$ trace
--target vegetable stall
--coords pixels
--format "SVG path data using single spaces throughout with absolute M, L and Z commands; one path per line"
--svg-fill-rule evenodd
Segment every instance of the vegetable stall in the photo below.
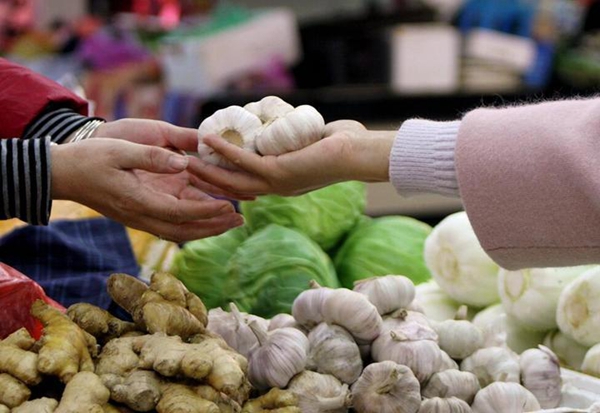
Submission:
M 264 196 L 239 204 L 247 224 L 221 235 L 190 242 L 177 249 L 167 271 L 154 271 L 148 284 L 124 273 L 111 274 L 106 286 L 111 297 L 130 317 L 126 320 L 85 302 L 73 305 L 64 311 L 45 301 L 37 299 L 30 308 L 32 317 L 43 325 L 42 333 L 21 327 L 0 341 L 0 413 L 143 412 L 292 412 L 422 413 L 431 412 L 515 413 L 526 412 L 600 412 L 600 358 L 600 266 L 532 269 L 511 272 L 498 267 L 482 250 L 464 211 L 450 215 L 434 227 L 406 216 L 369 217 L 365 213 L 366 196 L 364 183 L 346 181 L 296 197 Z M 298 109 L 272 98 L 212 119 L 205 127 L 251 148 L 260 141 L 251 126 L 264 131 L 285 120 L 287 130 L 295 130 L 294 122 L 324 126 L 309 108 Z M 274 131 L 258 147 L 271 151 L 291 151 L 312 142 L 273 142 Z

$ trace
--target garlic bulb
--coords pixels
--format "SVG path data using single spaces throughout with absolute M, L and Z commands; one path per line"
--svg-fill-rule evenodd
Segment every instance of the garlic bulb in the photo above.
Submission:
M 387 275 L 360 280 L 355 282 L 353 290 L 367 296 L 369 300 L 377 309 L 380 315 L 384 315 L 392 312 L 398 309 L 407 307 L 414 300 L 415 294 L 415 287 L 412 281 L 407 277 L 400 275 Z
M 457 362 L 448 355 L 445 351 L 441 350 L 440 351 L 442 356 L 441 357 L 442 360 L 440 366 L 439 371 L 452 370 L 458 370 L 459 366 Z
M 256 322 L 252 321 L 249 325 L 259 341 L 250 352 L 248 357 L 249 367 L 248 376 L 252 384 L 259 389 L 264 389 L 272 387 L 284 388 L 292 377 L 305 369 L 309 347 L 308 339 L 303 333 L 296 329 L 287 327 L 278 329 L 268 332 L 258 327 Z
M 263 124 L 268 124 L 294 110 L 294 107 L 277 96 L 267 96 L 256 102 L 252 102 L 245 105 L 244 109 L 256 115 L 261 120 Z
M 422 402 L 418 413 L 471 413 L 472 411 L 470 407 L 467 403 L 460 399 L 456 398 L 444 398 L 434 397 L 436 398 L 424 399 Z
M 438 343 L 441 349 L 448 353 L 451 358 L 461 360 L 467 357 L 484 346 L 484 339 L 483 332 L 471 322 L 464 320 L 445 320 L 445 321 L 434 323 L 433 327 L 438 336 Z
M 500 269 L 498 275 L 499 292 L 504 310 L 517 319 L 520 324 L 527 328 L 538 331 L 546 331 L 557 328 L 556 317 L 556 311 L 560 294 L 565 287 L 584 272 L 593 267 L 589 266 L 575 266 L 577 267 L 524 269 L 516 271 Z
M 208 330 L 221 336 L 229 346 L 245 357 L 248 357 L 249 352 L 258 342 L 257 338 L 248 325 L 242 314 L 234 303 L 230 303 L 231 312 L 226 312 L 219 308 L 210 310 L 208 314 L 209 321 L 207 327 Z
M 581 369 L 584 373 L 598 377 L 600 377 L 600 344 L 595 344 L 597 345 L 591 347 L 586 353 L 581 366 Z
M 372 342 L 380 333 L 382 326 L 382 319 L 374 305 L 369 302 L 368 298 L 364 295 L 345 288 L 339 288 L 332 291 L 323 302 L 322 309 L 323 320 L 328 323 L 332 324 L 336 324 L 345 328 L 355 339 L 358 344 L 366 344 Z
M 320 113 L 313 107 L 309 105 L 301 105 L 268 123 L 264 125 L 264 127 L 256 137 L 256 147 L 259 153 L 263 155 L 278 155 L 300 149 L 320 140 L 323 136 L 325 124 L 324 120 Z
M 549 349 L 540 345 L 538 349 L 531 349 L 527 350 L 520 355 L 519 360 L 521 368 L 521 375 L 522 385 L 530 391 L 536 397 L 542 408 L 546 409 L 557 407 L 561 400 L 561 395 L 562 381 L 559 361 L 557 356 Z
M 426 398 L 431 398 L 436 397 L 447 398 L 454 397 L 463 400 L 469 404 L 473 402 L 474 397 L 481 388 L 477 376 L 470 372 L 455 370 L 445 370 L 433 374 L 422 390 L 422 396 Z
M 362 371 L 363 363 L 358 346 L 351 335 L 342 327 L 335 325 L 329 325 L 325 323 L 321 323 L 309 333 L 308 337 L 310 345 L 310 350 L 308 356 L 307 368 L 322 373 L 331 374 L 344 383 L 350 384 L 356 381 Z
M 268 325 L 268 332 L 279 328 L 288 327 L 292 327 L 297 328 L 301 331 L 306 333 L 305 329 L 301 326 L 300 326 L 292 315 L 284 313 L 281 313 L 271 318 Z
M 373 360 L 378 361 L 383 361 L 390 360 L 409 367 L 420 382 L 423 383 L 436 372 L 440 371 L 444 360 L 441 350 L 435 341 L 427 340 L 418 340 L 414 341 L 404 336 L 399 335 L 393 330 L 381 335 L 373 342 L 371 352 Z
M 489 347 L 480 349 L 462 361 L 460 366 L 461 370 L 471 372 L 477 376 L 481 387 L 483 388 L 493 382 L 511 382 L 520 383 L 520 368 L 518 356 L 508 348 L 500 347 Z
M 416 328 L 413 324 L 417 324 L 423 327 L 422 334 L 426 334 L 431 337 L 420 337 L 414 339 L 428 339 L 436 341 L 438 340 L 437 334 L 433 329 L 430 321 L 425 314 L 413 311 L 408 311 L 404 309 L 401 309 L 390 314 L 383 318 L 382 332 L 393 330 L 398 330 L 403 331 Z M 413 327 L 409 327 L 410 324 Z
M 308 329 L 311 329 L 323 321 L 322 307 L 329 294 L 334 291 L 333 289 L 319 286 L 320 285 L 313 280 L 310 284 L 311 288 L 300 293 L 293 302 L 292 309 L 292 314 L 296 321 L 302 326 Z
M 534 395 L 518 383 L 496 382 L 484 388 L 478 392 L 471 407 L 474 413 L 521 413 L 537 411 L 541 408 Z
M 351 402 L 351 395 L 347 384 L 343 384 L 333 376 L 326 374 L 322 374 L 311 371 L 303 371 L 292 379 L 289 384 L 287 389 L 296 395 L 299 401 L 299 406 L 302 412 L 313 413 L 342 413 L 347 412 Z
M 443 321 L 447 319 L 453 319 L 460 305 L 457 301 L 453 300 L 448 294 L 446 294 L 434 280 L 429 280 L 428 282 L 422 283 L 415 287 L 416 293 L 413 303 L 417 303 L 423 310 L 422 312 L 432 321 Z
M 421 401 L 419 382 L 409 368 L 391 361 L 378 362 L 367 366 L 359 378 L 352 386 L 352 394 L 353 406 L 357 413 L 416 413 L 419 409 Z
M 436 225 L 425 241 L 424 252 L 425 263 L 431 272 L 433 278 L 450 297 L 459 302 L 477 307 L 487 306 L 498 301 L 497 274 L 499 268 L 484 251 L 479 242 L 468 219 L 467 215 L 464 211 L 449 215 Z
M 256 135 L 261 131 L 262 123 L 256 115 L 239 106 L 234 105 L 217 111 L 214 114 L 203 120 L 198 129 L 198 153 L 199 157 L 209 163 L 234 169 L 234 165 L 218 154 L 210 147 L 203 142 L 204 136 L 211 134 L 218 135 L 229 142 L 244 149 L 252 152 L 256 152 Z
M 575 370 L 582 370 L 582 364 L 589 347 L 583 346 L 559 330 L 555 330 L 548 333 L 543 340 L 543 345 L 547 347 L 555 353 L 563 365 Z
M 600 317 L 596 316 L 600 313 L 600 300 L 597 299 L 600 295 L 600 266 L 595 266 L 567 285 L 560 295 L 556 314 L 558 326 L 561 331 L 569 336 L 582 345 L 587 346 L 592 346 L 600 342 Z

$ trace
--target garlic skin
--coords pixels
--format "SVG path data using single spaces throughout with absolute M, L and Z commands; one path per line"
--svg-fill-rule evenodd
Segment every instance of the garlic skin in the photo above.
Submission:
M 421 405 L 420 384 L 409 368 L 391 361 L 378 362 L 367 366 L 359 378 L 351 387 L 352 393 L 353 407 L 357 413 L 417 413 Z
M 505 312 L 514 317 L 523 326 L 532 330 L 545 332 L 557 328 L 556 313 L 560 292 L 570 283 L 593 266 L 577 266 L 575 267 L 553 268 L 539 268 L 510 271 L 501 268 L 498 273 L 498 284 L 501 301 Z
M 398 309 L 408 307 L 414 299 L 415 295 L 415 287 L 412 281 L 407 277 L 400 275 L 385 275 L 387 276 L 374 277 L 361 280 L 355 282 L 353 290 L 367 296 L 369 300 L 377 309 L 380 315 L 384 315 L 392 312 Z
M 252 102 L 245 105 L 244 109 L 256 115 L 260 119 L 263 124 L 272 122 L 276 119 L 284 116 L 288 113 L 295 109 L 294 107 L 277 96 L 267 96 L 256 102 Z
M 326 374 L 322 374 L 306 370 L 295 376 L 290 382 L 287 389 L 296 395 L 299 401 L 299 406 L 302 412 L 313 413 L 346 413 L 351 403 L 351 394 L 347 384 L 343 384 L 333 376 Z
M 434 280 L 430 280 L 415 286 L 416 293 L 414 303 L 422 308 L 424 314 L 432 321 L 443 321 L 449 319 L 453 319 L 461 304 L 454 300 L 440 288 L 440 287 Z
M 467 357 L 484 346 L 484 336 L 482 331 L 471 322 L 464 320 L 446 320 L 433 324 L 433 328 L 438 336 L 438 343 L 441 349 L 445 351 L 452 359 L 461 360 Z
M 567 285 L 560 295 L 556 315 L 558 327 L 564 333 L 569 336 L 582 345 L 590 347 L 600 342 L 600 317 L 596 316 L 600 313 L 600 300 L 597 299 L 600 295 L 600 266 L 597 266 L 585 272 L 576 279 Z
M 197 150 L 200 158 L 206 162 L 231 169 L 236 167 L 233 164 L 224 158 L 203 142 L 204 136 L 211 134 L 218 135 L 229 142 L 248 151 L 256 152 L 256 136 L 261 131 L 262 123 L 257 116 L 241 107 L 233 105 L 223 109 L 218 110 L 214 114 L 203 120 L 198 129 L 198 137 L 199 141 Z
M 468 371 L 474 374 L 478 377 L 481 387 L 484 388 L 494 382 L 509 382 L 520 383 L 520 373 L 519 356 L 509 349 L 502 347 L 489 347 L 478 350 L 470 356 L 466 358 L 461 362 L 460 367 L 462 371 Z
M 582 364 L 585 358 L 586 354 L 590 348 L 582 345 L 563 333 L 559 330 L 555 330 L 548 333 L 543 340 L 543 345 L 553 351 L 557 356 L 562 364 L 570 368 L 578 371 L 582 370 Z
M 435 341 L 429 340 L 418 340 L 414 341 L 407 337 L 400 335 L 394 330 L 382 334 L 373 342 L 371 352 L 373 360 L 381 362 L 382 361 L 390 360 L 410 368 L 420 383 L 424 383 L 435 373 L 441 370 L 444 360 L 441 350 Z
M 332 375 L 344 383 L 351 384 L 355 382 L 362 372 L 363 364 L 359 348 L 351 335 L 343 327 L 321 323 L 311 331 L 308 336 L 310 347 L 308 356 L 307 369 L 314 370 L 320 373 L 328 374 Z
M 281 313 L 271 318 L 268 325 L 268 332 L 280 328 L 287 327 L 291 327 L 296 328 L 306 334 L 307 332 L 305 328 L 299 325 L 293 316 L 285 313 Z
M 256 137 L 256 148 L 261 155 L 278 155 L 300 149 L 320 140 L 323 136 L 325 124 L 323 117 L 315 108 L 309 105 L 301 105 L 282 116 L 277 118 L 270 123 L 266 124 Z
M 322 312 L 323 305 L 326 299 L 334 290 L 327 287 L 322 287 L 313 281 L 309 284 L 311 288 L 300 293 L 293 302 L 292 309 L 292 314 L 295 320 L 302 326 L 310 330 L 324 320 Z
M 470 407 L 467 403 L 460 399 L 452 397 L 453 398 L 444 398 L 434 397 L 436 398 L 425 399 L 422 401 L 420 409 L 419 408 L 418 413 L 473 413 Z
M 285 388 L 290 380 L 305 368 L 309 346 L 308 338 L 297 329 L 288 327 L 278 329 L 268 332 L 258 327 L 257 323 L 253 321 L 249 325 L 259 341 L 250 352 L 248 359 L 249 365 L 248 376 L 253 386 L 259 389 L 265 389 L 273 387 Z
M 600 344 L 596 344 L 589 349 L 586 353 L 581 366 L 581 371 L 585 373 L 593 376 L 600 377 Z
M 444 398 L 449 398 L 454 397 L 462 400 L 469 404 L 473 402 L 474 397 L 481 388 L 477 376 L 470 372 L 455 370 L 445 370 L 433 374 L 422 390 L 422 396 L 426 398 L 431 398 L 435 397 Z
M 221 336 L 229 346 L 245 357 L 248 357 L 250 351 L 258 342 L 256 336 L 250 328 L 247 320 L 252 319 L 257 316 L 246 315 L 242 314 L 234 303 L 230 303 L 230 308 L 231 312 L 227 312 L 219 308 L 210 310 L 208 314 L 208 323 L 207 327 L 208 331 L 215 333 Z M 261 328 L 264 329 L 264 323 L 257 320 Z
M 383 332 L 394 330 L 401 331 L 405 334 L 409 334 L 408 331 L 418 328 L 413 324 L 417 324 L 423 327 L 419 336 L 417 337 L 411 336 L 415 339 L 428 339 L 436 341 L 438 340 L 437 333 L 433 330 L 431 322 L 425 314 L 419 312 L 411 311 L 404 309 L 400 309 L 388 315 L 383 318 L 382 331 Z
M 336 324 L 345 328 L 355 339 L 358 344 L 366 344 L 370 343 L 379 336 L 382 328 L 382 319 L 375 306 L 370 302 L 366 296 L 351 290 L 343 288 L 338 288 L 328 294 L 322 305 L 322 311 L 323 321 L 332 324 Z
M 448 216 L 435 226 L 432 231 L 425 240 L 424 253 L 425 262 L 431 273 L 433 278 L 446 294 L 458 302 L 477 307 L 482 307 L 490 305 L 498 301 L 497 274 L 499 268 L 483 250 L 468 219 L 466 212 L 462 211 Z
M 518 383 L 499 382 L 495 382 L 484 388 L 478 392 L 471 406 L 473 413 L 521 413 L 537 411 L 541 409 L 540 405 L 533 394 Z
M 534 395 L 540 404 L 542 408 L 547 409 L 556 407 L 560 404 L 562 383 L 560 367 L 558 358 L 549 348 L 540 345 L 539 348 L 527 350 L 520 355 L 519 360 L 521 368 L 521 377 L 522 385 Z

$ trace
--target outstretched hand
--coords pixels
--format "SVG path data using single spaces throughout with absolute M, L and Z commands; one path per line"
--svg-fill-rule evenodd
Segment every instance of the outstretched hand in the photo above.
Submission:
M 242 149 L 216 136 L 207 136 L 203 138 L 204 142 L 235 165 L 239 170 L 227 170 L 195 158 L 190 159 L 189 170 L 205 181 L 231 193 L 251 195 L 260 195 L 272 193 L 282 195 L 299 195 L 335 183 L 350 180 L 360 180 L 368 182 L 386 181 L 388 177 L 388 159 L 394 136 L 394 132 L 371 132 L 366 130 L 362 124 L 347 119 L 326 124 L 325 137 L 319 141 L 299 150 L 276 156 L 262 156 Z
M 212 198 L 190 182 L 191 176 L 186 170 L 190 158 L 156 146 L 142 145 L 115 139 L 105 138 L 88 140 L 77 143 L 53 146 L 51 150 L 52 162 L 52 199 L 67 199 L 81 203 L 127 226 L 149 232 L 166 239 L 179 242 L 217 235 L 243 223 L 242 217 L 236 213 L 230 202 Z

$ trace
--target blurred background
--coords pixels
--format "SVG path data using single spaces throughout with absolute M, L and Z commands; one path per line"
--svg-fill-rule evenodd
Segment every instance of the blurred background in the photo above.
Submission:
M 34 69 L 90 99 L 95 114 L 110 119 L 137 117 L 160 119 L 194 128 L 216 110 L 234 104 L 244 104 L 272 93 L 294 104 L 312 104 L 322 113 L 326 121 L 355 119 L 374 129 L 396 129 L 408 117 L 448 120 L 459 118 L 465 111 L 484 105 L 498 105 L 595 94 L 600 84 L 600 3 L 590 0 L 235 0 L 0 0 L 0 55 Z M 369 215 L 404 214 L 430 221 L 462 208 L 457 201 L 435 196 L 399 198 L 389 184 L 369 184 L 368 211 Z

